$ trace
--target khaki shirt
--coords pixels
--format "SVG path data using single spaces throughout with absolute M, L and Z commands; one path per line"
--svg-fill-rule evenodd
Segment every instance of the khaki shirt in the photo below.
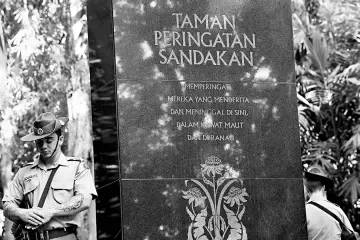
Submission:
M 341 240 L 341 228 L 339 222 L 327 213 L 315 206 L 310 204 L 306 204 L 306 211 L 308 234 L 308 240 Z M 325 197 L 319 196 L 314 196 L 308 200 L 318 203 L 332 212 L 344 223 L 347 228 L 353 231 L 351 224 L 346 215 L 341 208 L 334 204 L 328 201 Z
M 19 170 L 10 184 L 9 188 L 2 200 L 4 202 L 12 202 L 18 205 L 23 199 L 25 193 L 32 207 L 36 207 L 38 204 L 47 181 L 51 173 L 50 169 L 57 167 L 59 164 L 59 168 L 55 174 L 45 201 L 43 208 L 54 208 L 66 202 L 77 193 L 90 194 L 94 197 L 98 196 L 94 185 L 94 181 L 89 168 L 85 160 L 69 157 L 65 157 L 61 152 L 57 165 L 48 169 L 39 158 L 31 165 L 25 166 Z M 49 222 L 44 225 L 44 229 L 47 230 L 58 228 L 68 227 L 73 225 L 80 226 L 80 214 L 61 217 L 54 217 Z

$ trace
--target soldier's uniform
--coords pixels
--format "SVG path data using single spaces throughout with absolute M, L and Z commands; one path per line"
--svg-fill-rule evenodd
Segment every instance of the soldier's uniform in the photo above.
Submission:
M 327 200 L 326 195 L 325 189 L 332 188 L 334 183 L 333 181 L 323 167 L 318 164 L 314 164 L 309 167 L 305 172 L 305 176 L 307 188 L 316 182 L 316 186 L 310 187 L 311 191 L 309 194 L 310 198 L 306 205 L 306 212 L 308 236 L 308 240 L 340 240 L 341 236 L 342 228 L 337 220 L 326 212 L 318 207 L 311 204 L 311 202 L 316 203 L 320 205 L 338 217 L 341 222 L 346 226 L 348 230 L 354 232 L 350 222 L 346 215 L 340 207 L 332 203 Z
M 66 157 L 61 153 L 58 163 L 59 167 L 51 183 L 51 186 L 46 198 L 43 208 L 56 208 L 57 206 L 66 202 L 77 193 L 97 195 L 90 170 L 85 161 L 77 158 Z M 19 205 L 26 193 L 32 207 L 36 207 L 39 201 L 47 181 L 51 172 L 38 158 L 33 164 L 21 168 L 15 176 L 9 187 L 9 188 L 3 199 L 3 202 L 9 201 Z M 70 216 L 58 218 L 54 218 L 44 225 L 45 230 L 68 227 L 73 225 L 80 226 L 79 216 Z
M 327 213 L 315 206 L 310 204 L 306 204 L 306 212 L 308 231 L 308 239 L 311 240 L 315 239 L 318 240 L 340 240 L 342 231 L 341 227 L 337 221 L 331 216 Z M 346 215 L 340 207 L 328 201 L 325 197 L 321 196 L 314 196 L 309 199 L 309 202 L 315 202 L 321 205 L 326 208 L 337 216 L 344 224 L 347 228 L 353 231 L 351 224 Z
M 91 194 L 94 199 L 98 195 L 94 185 L 94 181 L 86 161 L 78 158 L 68 157 L 61 153 L 54 166 L 48 169 L 42 161 L 38 157 L 34 162 L 20 169 L 19 170 L 10 184 L 9 188 L 2 200 L 4 202 L 11 202 L 18 205 L 23 201 L 25 194 L 32 207 L 37 207 L 52 169 L 58 167 L 50 186 L 43 208 L 55 208 L 69 201 L 76 193 L 87 194 Z M 69 240 L 76 239 L 75 233 L 75 229 L 81 225 L 80 218 L 80 214 L 59 217 L 54 217 L 48 222 L 41 226 L 44 231 L 45 237 L 49 235 L 56 236 L 49 239 Z M 30 239 L 39 239 L 37 235 Z

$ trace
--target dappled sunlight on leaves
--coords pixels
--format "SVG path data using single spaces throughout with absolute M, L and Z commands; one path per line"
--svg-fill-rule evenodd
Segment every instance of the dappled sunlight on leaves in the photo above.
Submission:
M 332 192 L 336 195 L 336 201 L 349 215 L 353 224 L 359 216 L 354 209 L 354 203 L 360 197 L 359 190 L 358 173 L 359 169 L 358 152 L 360 148 L 358 130 L 360 122 L 358 111 L 360 107 L 359 96 L 359 65 L 360 49 L 357 38 L 358 33 L 360 5 L 358 1 L 335 1 L 329 0 L 317 1 L 317 7 L 306 9 L 299 1 L 293 0 L 293 7 L 294 43 L 296 64 L 299 120 L 301 136 L 302 160 L 305 167 L 317 163 L 325 167 L 335 180 L 335 188 Z M 353 226 L 359 231 L 360 225 Z
M 345 197 L 351 199 L 352 203 L 355 203 L 360 197 L 360 190 L 359 173 L 351 175 L 348 179 L 347 178 L 344 182 L 339 188 L 339 193 L 340 195 Z

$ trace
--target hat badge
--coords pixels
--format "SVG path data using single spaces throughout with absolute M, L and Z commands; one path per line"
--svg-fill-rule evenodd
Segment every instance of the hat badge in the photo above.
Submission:
M 37 133 L 38 135 L 42 135 L 44 131 L 42 130 L 44 129 L 41 128 L 37 129 Z

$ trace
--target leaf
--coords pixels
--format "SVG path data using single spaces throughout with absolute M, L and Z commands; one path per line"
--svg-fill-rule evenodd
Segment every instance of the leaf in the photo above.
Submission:
M 187 236 L 188 234 L 188 239 L 186 240 L 193 240 L 192 233 L 192 231 L 193 223 L 189 225 L 191 226 L 188 227 L 188 233 Z
M 186 210 L 192 221 L 194 220 L 195 216 L 189 209 L 190 208 L 186 207 Z
M 296 46 L 299 46 L 304 40 L 305 39 L 307 30 L 303 23 L 299 17 L 295 12 L 293 15 L 293 32 L 294 36 L 293 37 L 293 41 Z
M 353 204 L 356 201 L 360 198 L 360 185 L 358 177 L 357 178 L 356 174 L 352 174 L 339 188 L 339 195 L 341 195 L 347 198 L 350 198 Z
M 242 233 L 243 235 L 241 240 L 248 240 L 246 228 L 241 222 L 242 229 Z
M 342 149 L 347 152 L 348 151 L 355 151 L 358 147 L 359 149 L 360 143 L 360 132 L 355 132 L 357 133 L 353 133 L 353 135 L 343 144 Z
M 198 239 L 200 236 L 204 235 L 204 226 L 206 225 L 206 221 L 205 220 L 207 216 L 207 208 L 205 208 L 196 216 L 194 226 L 194 235 L 195 239 Z
M 318 163 L 324 167 L 329 172 L 335 171 L 334 170 L 333 163 L 337 163 L 339 158 L 340 158 L 340 148 L 336 142 L 332 142 L 331 138 L 327 141 L 321 142 L 316 142 L 308 143 L 305 147 L 305 152 L 302 156 L 302 161 L 303 163 L 307 163 L 310 165 L 317 163 Z
M 203 177 L 203 181 L 207 184 L 213 187 L 215 187 L 214 184 L 205 177 Z
M 211 216 L 208 222 L 208 227 L 209 231 L 213 231 L 214 227 L 214 219 L 213 221 L 214 217 L 215 216 Z
M 307 48 L 310 52 L 311 54 L 310 56 L 315 64 L 319 67 L 322 75 L 325 73 L 325 69 L 327 64 L 327 60 L 329 53 L 328 47 L 325 39 L 321 33 L 318 29 L 314 28 L 312 31 L 312 43 L 309 38 L 305 38 L 305 44 Z
M 241 220 L 245 212 L 245 206 L 243 206 L 242 210 L 240 212 L 237 217 L 238 217 L 239 220 Z
M 298 113 L 299 123 L 302 128 L 306 131 L 311 131 L 311 125 L 312 127 L 315 123 L 315 120 L 311 118 L 313 118 L 312 113 L 310 109 L 301 105 L 299 105 L 298 108 Z
M 326 97 L 329 94 L 327 90 L 323 89 L 314 89 L 305 93 L 305 98 L 311 103 L 315 104 L 317 106 L 321 105 L 324 102 L 326 102 Z
M 196 240 L 207 240 L 209 239 L 205 236 L 207 235 L 203 235 L 198 239 Z
M 224 205 L 226 204 L 223 204 L 223 207 L 226 213 L 228 221 L 229 226 L 234 229 L 240 229 L 241 225 L 239 223 L 238 219 L 233 211 L 229 209 Z
M 247 240 L 247 236 L 245 227 L 239 220 L 234 213 L 234 212 L 229 209 L 224 205 L 223 204 L 224 209 L 226 212 L 228 220 L 228 223 L 231 228 L 230 230 L 230 234 L 228 237 L 229 240 L 231 239 L 232 240 Z M 244 207 L 238 216 L 240 216 L 241 219 L 243 215 L 245 210 L 245 207 Z
M 229 239 L 233 239 L 235 240 L 242 239 L 241 230 L 240 228 L 239 231 L 235 230 L 236 229 L 232 229 L 230 230 L 230 234 L 228 238 Z
M 226 179 L 225 177 L 222 177 L 218 179 L 217 182 L 217 187 L 221 186 L 222 184 L 222 182 L 223 184 Z
M 312 111 L 317 115 L 320 110 L 321 109 L 317 106 L 311 103 L 305 98 L 299 94 L 297 94 L 298 101 L 305 105 L 308 109 Z

